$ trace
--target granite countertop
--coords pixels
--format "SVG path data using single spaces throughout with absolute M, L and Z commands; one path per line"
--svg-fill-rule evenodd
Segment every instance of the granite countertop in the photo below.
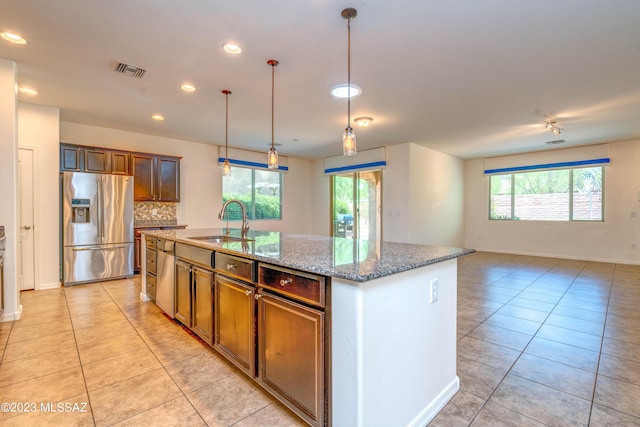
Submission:
M 308 272 L 360 282 L 367 281 L 459 257 L 474 252 L 472 249 L 362 240 L 356 240 L 348 238 L 293 234 L 253 230 L 249 231 L 248 237 L 251 241 L 216 243 L 192 239 L 192 237 L 225 235 L 226 229 L 219 228 L 211 229 L 171 230 L 141 230 L 143 234 L 160 237 L 215 251 L 238 255 L 251 259 Z M 229 236 L 240 237 L 240 229 L 229 229 Z
M 5 237 L 5 226 L 0 226 L 0 239 Z

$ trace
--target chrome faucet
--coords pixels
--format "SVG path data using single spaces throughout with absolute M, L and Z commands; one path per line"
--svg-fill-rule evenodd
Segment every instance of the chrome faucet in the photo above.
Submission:
M 248 218 L 246 214 L 246 209 L 243 203 L 235 199 L 231 199 L 224 203 L 218 216 L 219 220 L 223 220 L 226 213 L 227 206 L 231 203 L 236 203 L 241 206 L 242 214 L 242 235 L 241 233 L 242 238 L 246 238 L 249 228 Z M 228 233 L 228 226 L 227 231 Z

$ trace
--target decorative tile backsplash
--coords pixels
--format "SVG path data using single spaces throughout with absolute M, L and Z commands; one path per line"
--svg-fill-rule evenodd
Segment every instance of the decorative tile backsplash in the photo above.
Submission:
M 172 221 L 177 220 L 177 203 L 151 202 L 134 202 L 134 221 Z

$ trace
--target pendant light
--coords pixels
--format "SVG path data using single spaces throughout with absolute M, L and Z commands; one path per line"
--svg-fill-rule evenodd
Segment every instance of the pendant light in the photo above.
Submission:
M 347 8 L 341 11 L 341 16 L 348 21 L 348 84 L 347 88 L 348 100 L 348 117 L 347 126 L 343 135 L 343 156 L 352 156 L 357 153 L 356 142 L 356 136 L 350 125 L 350 103 L 351 93 L 350 70 L 350 42 L 351 20 L 357 16 L 357 10 L 353 8 Z
M 225 158 L 222 169 L 223 176 L 230 176 L 231 172 L 230 164 L 228 158 L 228 128 L 229 114 L 228 101 L 228 97 L 232 92 L 229 90 L 225 89 L 221 91 L 226 97 L 226 112 L 225 135 Z
M 268 152 L 267 164 L 269 169 L 278 169 L 278 153 L 275 147 L 274 132 L 274 89 L 275 67 L 280 63 L 276 60 L 272 59 L 267 61 L 267 64 L 272 67 L 272 103 L 271 107 L 272 113 L 271 121 L 272 127 L 271 143 L 271 147 Z

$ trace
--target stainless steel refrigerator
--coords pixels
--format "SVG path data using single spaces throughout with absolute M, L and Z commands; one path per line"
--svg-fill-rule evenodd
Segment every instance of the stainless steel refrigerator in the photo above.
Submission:
M 126 176 L 72 172 L 64 172 L 62 178 L 62 261 L 63 281 L 65 286 L 133 275 L 134 232 L 133 227 L 133 177 Z

